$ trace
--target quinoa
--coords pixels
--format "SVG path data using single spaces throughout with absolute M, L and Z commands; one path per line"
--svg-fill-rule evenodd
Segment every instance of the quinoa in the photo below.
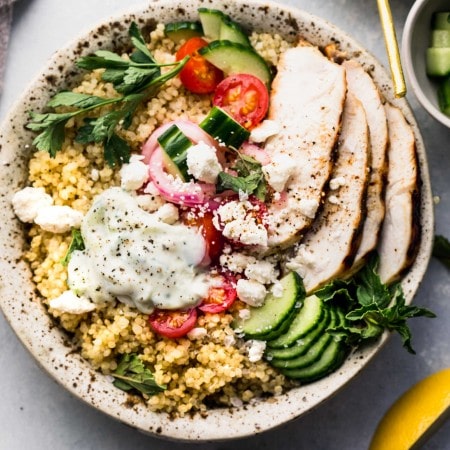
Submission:
M 49 313 L 63 329 L 73 335 L 74 346 L 93 367 L 108 375 L 116 369 L 120 355 L 134 353 L 153 371 L 156 382 L 167 386 L 166 390 L 154 396 L 143 396 L 150 410 L 165 412 L 175 416 L 182 416 L 190 412 L 206 412 L 210 405 L 237 406 L 263 396 L 280 394 L 293 384 L 262 360 L 250 363 L 243 343 L 236 337 L 231 325 L 232 313 L 206 314 L 199 316 L 197 327 L 205 329 L 207 333 L 173 340 L 162 337 L 153 332 L 148 323 L 148 316 L 121 303 L 117 302 L 80 315 L 63 313 L 49 307 Z M 67 205 L 83 213 L 88 211 L 95 196 L 112 186 L 120 185 L 119 169 L 112 169 L 105 164 L 102 147 L 98 145 L 82 145 L 74 141 L 76 121 L 72 119 L 66 126 L 66 139 L 61 150 L 53 158 L 46 152 L 36 152 L 29 163 L 29 181 L 31 186 L 44 188 L 52 197 L 55 205 Z M 156 96 L 139 107 L 129 128 L 120 132 L 136 154 L 154 130 L 163 123 L 177 119 L 187 119 L 199 123 L 211 109 L 211 97 L 192 94 L 184 90 L 177 76 L 165 84 Z M 29 231 L 29 247 L 25 256 L 31 267 L 35 283 L 45 305 L 67 290 L 67 269 L 61 262 L 68 249 L 71 238 L 70 233 L 52 234 L 32 225 Z M 252 33 L 251 41 L 257 51 L 270 63 L 276 65 L 279 54 L 290 45 L 278 35 Z M 164 36 L 164 26 L 160 24 L 150 34 L 149 48 L 158 62 L 173 62 L 176 49 L 175 44 Z M 101 71 L 97 70 L 86 75 L 73 91 L 103 97 L 117 96 L 112 85 L 101 81 Z

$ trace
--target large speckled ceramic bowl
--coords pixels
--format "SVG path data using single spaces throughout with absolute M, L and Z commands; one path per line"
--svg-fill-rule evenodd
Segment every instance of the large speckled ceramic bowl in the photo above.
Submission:
M 110 379 L 94 371 L 71 347 L 67 338 L 51 321 L 35 292 L 35 287 L 30 280 L 30 269 L 21 257 L 25 246 L 23 228 L 14 215 L 10 205 L 11 195 L 25 185 L 27 177 L 27 164 L 32 150 L 30 144 L 34 136 L 23 128 L 29 110 L 40 110 L 55 92 L 73 82 L 75 76 L 74 61 L 82 54 L 119 44 L 125 39 L 129 22 L 135 20 L 141 25 L 153 25 L 159 21 L 189 20 L 196 17 L 197 7 L 204 6 L 223 9 L 243 25 L 258 31 L 276 32 L 291 40 L 301 36 L 320 46 L 336 40 L 341 48 L 367 68 L 388 100 L 400 107 L 415 130 L 423 184 L 421 202 L 422 238 L 417 259 L 403 282 L 406 298 L 410 302 L 424 274 L 429 259 L 433 232 L 432 200 L 425 151 L 419 131 L 406 101 L 393 99 L 390 81 L 386 72 L 375 59 L 343 32 L 321 19 L 300 11 L 264 1 L 174 0 L 153 1 L 145 8 L 106 21 L 59 52 L 49 61 L 45 70 L 32 84 L 7 117 L 0 130 L 0 267 L 0 303 L 4 313 L 20 339 L 46 371 L 74 395 L 107 414 L 142 431 L 168 438 L 194 441 L 228 439 L 252 435 L 274 427 L 300 416 L 323 402 L 357 374 L 377 352 L 386 339 L 386 335 L 374 345 L 355 352 L 337 372 L 317 382 L 294 389 L 283 395 L 239 408 L 210 410 L 206 418 L 198 415 L 172 420 L 165 414 L 151 412 L 140 404 L 130 406 L 125 393 L 113 387 Z

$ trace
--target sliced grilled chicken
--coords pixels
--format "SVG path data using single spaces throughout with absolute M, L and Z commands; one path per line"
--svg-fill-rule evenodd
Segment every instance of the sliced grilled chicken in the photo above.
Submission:
M 288 269 L 297 271 L 302 278 L 307 292 L 309 293 L 336 277 L 340 276 L 351 267 L 358 247 L 364 222 L 366 196 L 369 179 L 370 149 L 368 125 L 364 109 L 360 101 L 350 91 L 346 98 L 338 153 L 330 183 L 330 188 L 324 203 L 324 207 L 305 236 L 296 249 L 296 255 L 286 264 Z
M 371 164 L 371 175 L 367 198 L 367 216 L 365 222 L 360 246 L 354 261 L 354 270 L 358 269 L 363 263 L 366 256 L 376 247 L 385 213 L 384 196 L 387 168 L 387 160 L 386 156 L 388 144 L 388 131 L 386 115 L 379 91 L 373 80 L 360 64 L 355 61 L 351 60 L 343 63 L 349 88 L 363 104 L 368 122 L 372 155 Z
M 277 74 L 273 82 L 269 118 L 278 123 L 281 129 L 277 134 L 268 139 L 265 149 L 272 158 L 282 155 L 287 155 L 295 161 L 295 167 L 286 185 L 286 195 L 268 205 L 269 229 L 269 247 L 278 248 L 289 246 L 298 241 L 311 224 L 318 211 L 323 198 L 323 189 L 330 176 L 333 164 L 333 154 L 339 134 L 342 113 L 346 92 L 345 72 L 342 66 L 328 60 L 315 46 L 301 44 L 286 51 L 280 61 Z
M 388 122 L 390 143 L 389 150 L 389 160 L 388 183 L 386 189 L 386 214 L 381 233 L 378 249 L 380 257 L 379 272 L 381 280 L 385 283 L 393 282 L 399 278 L 414 260 L 420 238 L 420 217 L 419 204 L 420 200 L 419 183 L 419 172 L 415 144 L 414 133 L 399 109 L 386 103 L 385 109 Z

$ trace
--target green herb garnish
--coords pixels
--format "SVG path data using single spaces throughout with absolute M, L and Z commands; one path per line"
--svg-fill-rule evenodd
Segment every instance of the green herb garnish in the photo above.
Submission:
M 67 266 L 74 251 L 78 250 L 82 252 L 85 248 L 84 242 L 81 233 L 79 229 L 72 228 L 72 239 L 67 252 L 63 259 L 62 258 L 61 263 L 63 266 Z
M 132 22 L 129 33 L 134 49 L 128 61 L 112 51 L 100 50 L 89 56 L 80 58 L 77 62 L 78 67 L 89 70 L 104 69 L 102 79 L 107 82 L 111 82 L 118 93 L 123 95 L 112 98 L 104 98 L 96 96 L 71 92 L 61 92 L 55 95 L 47 104 L 47 108 L 70 107 L 70 112 L 30 113 L 31 120 L 26 126 L 31 130 L 39 132 L 33 143 L 39 150 L 49 152 L 53 158 L 61 148 L 65 138 L 65 126 L 69 120 L 79 115 L 86 115 L 85 125 L 80 128 L 76 137 L 76 141 L 83 144 L 92 143 L 99 143 L 103 145 L 105 159 L 109 166 L 113 167 L 129 161 L 131 150 L 128 143 L 116 132 L 121 128 L 125 129 L 129 127 L 134 113 L 141 102 L 155 95 L 158 89 L 166 82 L 178 74 L 187 61 L 188 57 L 173 64 L 158 64 L 148 49 L 142 36 L 136 24 Z M 113 110 L 91 118 L 88 113 L 104 106 L 110 106 Z M 162 66 L 175 66 L 169 71 L 161 75 Z
M 217 189 L 219 193 L 229 189 L 238 193 L 242 192 L 248 195 L 253 194 L 262 201 L 265 201 L 267 188 L 265 178 L 262 169 L 262 165 L 252 157 L 237 152 L 238 157 L 234 167 L 231 168 L 238 174 L 236 176 L 225 172 L 220 172 L 218 178 L 218 184 Z
M 399 332 L 404 346 L 410 353 L 415 353 L 411 345 L 411 332 L 407 324 L 408 319 L 421 316 L 432 318 L 436 315 L 424 308 L 405 304 L 405 298 L 400 284 L 396 283 L 391 286 L 383 285 L 377 272 L 379 259 L 377 254 L 374 254 L 363 268 L 351 280 L 345 281 L 336 280 L 315 293 L 325 301 L 334 301 L 346 305 L 350 300 L 350 306 L 346 313 L 347 325 L 335 327 L 329 331 L 345 340 L 348 344 L 357 345 L 365 341 L 378 338 L 386 330 Z
M 450 241 L 442 235 L 435 236 L 433 251 L 433 256 L 443 263 L 446 267 L 450 269 Z
M 155 380 L 154 376 L 139 358 L 136 354 L 124 354 L 116 370 L 112 375 L 115 378 L 113 382 L 114 386 L 124 391 L 136 390 L 143 394 L 149 395 L 153 395 L 163 391 L 166 389 L 166 385 L 158 385 Z

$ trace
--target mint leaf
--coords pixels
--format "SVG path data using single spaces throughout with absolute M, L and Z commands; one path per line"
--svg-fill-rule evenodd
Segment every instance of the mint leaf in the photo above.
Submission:
M 218 192 L 222 192 L 229 189 L 237 193 L 242 192 L 248 195 L 253 194 L 259 199 L 263 201 L 265 200 L 267 189 L 265 180 L 261 164 L 253 158 L 243 155 L 238 152 L 238 158 L 234 166 L 232 169 L 236 171 L 237 176 L 223 172 L 219 173 L 217 188 Z
M 445 237 L 440 235 L 436 235 L 435 238 L 433 248 L 433 256 L 435 257 L 448 268 L 450 269 L 450 241 Z
M 81 232 L 79 229 L 72 229 L 72 239 L 67 252 L 63 259 L 62 258 L 61 263 L 63 266 L 67 266 L 74 251 L 78 250 L 81 251 L 85 249 L 85 247 Z
M 409 319 L 421 316 L 431 318 L 435 317 L 434 313 L 424 308 L 405 304 L 405 299 L 400 283 L 389 286 L 382 283 L 377 272 L 379 259 L 377 254 L 374 254 L 363 268 L 349 280 L 336 280 L 320 289 L 315 293 L 326 302 L 338 303 L 342 306 L 346 306 L 345 323 L 328 330 L 334 335 L 345 340 L 347 344 L 358 345 L 366 341 L 376 339 L 386 330 L 398 332 L 401 337 L 404 346 L 409 352 L 414 353 L 411 343 L 411 333 L 407 323 Z
M 112 375 L 115 379 L 113 382 L 114 386 L 125 391 L 136 390 L 141 393 L 148 395 L 153 395 L 163 391 L 166 389 L 166 385 L 158 385 L 155 380 L 153 375 L 136 354 L 124 354 L 116 370 Z
M 366 264 L 355 276 L 355 282 L 357 286 L 357 297 L 359 305 L 368 305 L 375 303 L 381 307 L 387 306 L 390 301 L 390 295 L 388 287 L 382 283 L 377 271 L 379 263 L 379 259 L 378 254 L 374 253 L 370 257 Z

